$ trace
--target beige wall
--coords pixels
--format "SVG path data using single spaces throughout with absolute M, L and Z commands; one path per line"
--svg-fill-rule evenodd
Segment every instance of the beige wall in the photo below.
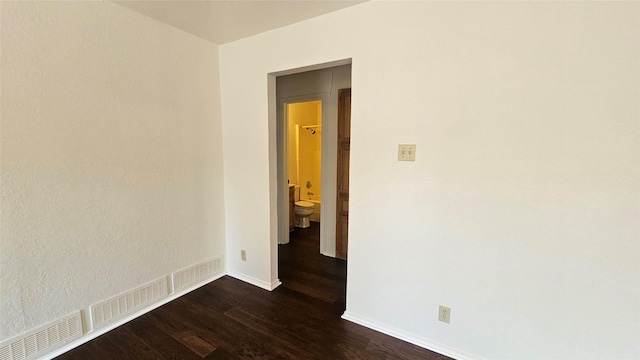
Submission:
M 3 340 L 180 269 L 224 253 L 223 176 L 217 46 L 109 2 L 13 2 L 1 1 L 1 121 L 0 336 Z
M 347 318 L 459 358 L 516 359 L 628 359 L 640 357 L 640 261 L 640 158 L 640 3 L 634 2 L 395 2 L 373 1 L 274 31 L 220 46 L 226 180 L 232 181 L 251 173 L 251 191 L 242 185 L 226 187 L 228 249 L 249 248 L 257 255 L 244 264 L 228 262 L 231 269 L 270 284 L 278 274 L 271 267 L 276 246 L 273 229 L 275 116 L 269 110 L 267 74 L 342 59 L 352 58 L 353 105 L 352 110 L 351 175 Z M 416 162 L 397 162 L 397 144 L 417 143 Z M 436 321 L 439 304 L 452 307 L 451 325 Z M 253 204 L 250 216 L 229 208 L 230 204 Z

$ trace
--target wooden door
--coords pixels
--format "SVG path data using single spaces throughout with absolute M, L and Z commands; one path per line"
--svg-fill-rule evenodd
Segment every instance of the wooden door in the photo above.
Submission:
M 351 89 L 339 89 L 338 118 L 338 138 L 337 161 L 337 207 L 336 212 L 337 216 L 336 227 L 336 257 L 347 260 L 348 244 L 349 187 L 349 166 L 350 144 L 350 125 L 351 103 Z

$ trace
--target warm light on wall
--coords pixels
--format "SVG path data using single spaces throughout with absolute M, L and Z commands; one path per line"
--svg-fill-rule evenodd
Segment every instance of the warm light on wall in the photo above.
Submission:
M 289 129 L 289 167 L 288 171 L 290 183 L 301 184 L 301 198 L 312 200 L 320 201 L 321 193 L 321 176 L 322 124 L 322 102 L 318 100 L 312 101 L 288 104 L 287 110 Z

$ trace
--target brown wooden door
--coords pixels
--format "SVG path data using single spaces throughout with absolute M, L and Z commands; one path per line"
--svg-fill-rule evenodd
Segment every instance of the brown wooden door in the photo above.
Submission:
M 351 89 L 339 89 L 338 128 L 337 170 L 337 207 L 336 212 L 337 216 L 336 227 L 336 257 L 342 259 L 347 259 L 348 245 L 349 186 L 349 166 L 350 144 L 350 125 L 351 103 Z

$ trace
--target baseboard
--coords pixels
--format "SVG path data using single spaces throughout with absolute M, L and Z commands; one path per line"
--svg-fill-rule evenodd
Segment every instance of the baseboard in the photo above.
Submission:
M 103 327 L 109 327 L 109 324 L 116 322 L 138 311 L 149 307 L 167 297 L 170 291 L 168 277 L 164 276 L 151 282 L 90 306 L 88 315 L 90 320 L 91 328 L 85 330 L 97 330 Z
M 247 275 L 242 274 L 229 270 L 228 269 L 227 275 L 228 275 L 242 281 L 269 291 L 272 291 L 278 287 L 282 283 L 277 279 L 271 283 L 265 282 Z
M 172 281 L 172 287 L 171 292 L 178 292 L 193 285 L 202 281 L 203 280 L 224 272 L 224 257 L 219 257 L 214 259 L 197 264 L 191 266 L 173 273 L 171 277 Z
M 34 329 L 28 332 L 8 340 L 0 343 L 0 359 L 5 360 L 34 360 L 42 356 L 57 350 L 57 349 L 65 347 L 81 337 L 83 333 L 82 328 L 81 312 L 77 311 L 62 318 Z
M 191 287 L 167 297 L 155 303 L 119 320 L 119 321 L 111 323 L 97 330 L 95 330 L 87 334 L 76 341 L 58 349 L 51 353 L 45 355 L 41 360 L 50 360 L 67 352 L 112 330 L 149 312 L 178 298 L 226 275 L 222 273 L 213 277 Z
M 420 337 L 414 335 L 378 322 L 363 318 L 348 312 L 345 312 L 341 318 L 388 335 L 413 344 L 449 357 L 459 360 L 482 360 L 481 358 L 467 353 L 463 351 Z
M 321 251 L 321 254 L 325 256 L 335 258 L 336 256 L 335 251 L 333 252 L 329 252 Z
M 0 360 L 13 360 L 52 359 L 81 345 L 165 304 L 226 275 L 224 267 L 224 255 L 201 263 L 196 264 L 153 281 L 75 312 L 64 318 L 41 326 L 2 342 L 0 348 Z

